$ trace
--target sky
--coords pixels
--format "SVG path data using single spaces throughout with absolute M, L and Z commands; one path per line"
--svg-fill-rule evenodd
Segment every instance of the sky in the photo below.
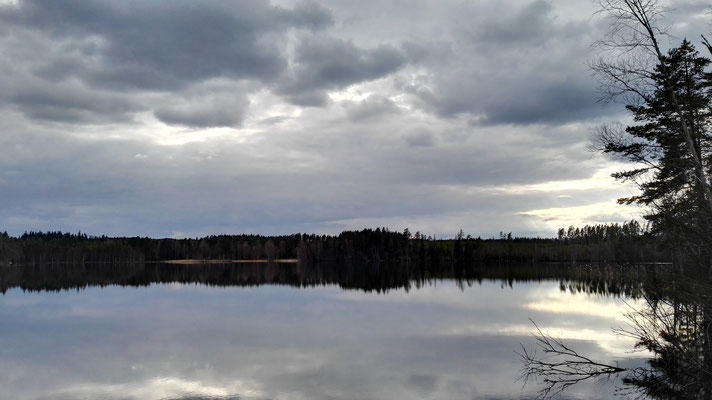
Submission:
M 620 104 L 601 105 L 599 85 L 586 64 L 596 56 L 592 44 L 603 37 L 609 26 L 588 0 L 517 0 L 495 1 L 435 0 L 290 1 L 78 0 L 0 0 L 0 228 L 15 236 L 30 230 L 56 230 L 125 236 L 188 237 L 227 233 L 290 234 L 300 232 L 335 234 L 344 230 L 383 227 L 452 238 L 461 229 L 472 236 L 493 237 L 508 231 L 517 236 L 554 236 L 558 227 L 639 219 L 639 208 L 617 205 L 615 200 L 636 191 L 609 178 L 622 165 L 586 150 L 593 127 L 629 118 Z M 712 20 L 706 0 L 669 1 L 670 44 L 687 37 L 697 44 L 700 33 L 712 33 Z

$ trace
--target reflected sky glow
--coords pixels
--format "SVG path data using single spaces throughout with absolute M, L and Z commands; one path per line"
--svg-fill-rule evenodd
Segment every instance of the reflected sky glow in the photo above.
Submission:
M 526 308 L 543 312 L 587 315 L 615 319 L 622 321 L 627 321 L 625 314 L 634 309 L 638 309 L 643 303 L 639 300 L 627 300 L 623 302 L 617 299 L 607 298 L 595 298 L 581 293 L 568 295 L 562 294 L 560 290 L 551 288 L 548 292 L 543 292 L 529 303 L 525 304 Z
M 171 377 L 165 378 L 157 377 L 142 381 L 133 382 L 122 384 L 79 384 L 61 390 L 57 398 L 114 398 L 120 395 L 124 398 L 149 399 L 160 399 L 177 398 L 189 396 L 199 396 L 211 398 L 224 398 L 229 396 L 233 393 L 244 393 L 243 397 L 255 397 L 261 393 L 257 390 L 250 389 L 250 385 L 240 382 L 235 382 L 228 386 L 222 387 L 208 386 L 198 381 L 190 381 Z
M 531 396 L 537 389 L 515 382 L 521 372 L 514 350 L 532 344 L 530 317 L 544 330 L 568 340 L 577 349 L 603 361 L 624 360 L 633 342 L 615 335 L 610 328 L 623 325 L 620 314 L 627 309 L 624 300 L 561 292 L 557 282 L 518 284 L 512 288 L 493 281 L 460 290 L 454 282 L 440 282 L 414 291 L 395 290 L 384 294 L 345 291 L 333 286 L 304 289 L 275 286 L 214 288 L 195 285 L 156 285 L 145 288 L 108 287 L 56 293 L 25 293 L 14 288 L 0 298 L 0 317 L 4 324 L 0 336 L 0 386 L 7 398 L 33 400 L 98 399 L 227 399 L 236 396 L 246 399 L 406 399 L 519 398 Z M 580 398 L 608 398 L 615 386 L 610 382 L 577 387 L 568 394 Z

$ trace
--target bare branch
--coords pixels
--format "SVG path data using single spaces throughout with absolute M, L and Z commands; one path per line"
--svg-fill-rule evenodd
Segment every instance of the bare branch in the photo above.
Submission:
M 710 43 L 704 35 L 701 35 L 703 42 L 703 43 L 707 48 L 710 53 L 711 55 L 712 53 L 712 44 L 710 44 Z
M 543 332 L 531 318 L 530 320 L 536 329 L 535 337 L 538 348 L 543 354 L 539 355 L 536 350 L 528 350 L 522 345 L 521 352 L 516 352 L 523 364 L 523 370 L 521 378 L 525 383 L 531 380 L 541 380 L 542 386 L 538 397 L 542 399 L 555 397 L 571 386 L 583 381 L 604 376 L 609 377 L 627 370 L 618 366 L 596 362 L 572 349 L 561 340 Z

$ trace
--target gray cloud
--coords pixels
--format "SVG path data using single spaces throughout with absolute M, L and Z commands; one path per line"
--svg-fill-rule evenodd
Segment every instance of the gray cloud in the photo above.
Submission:
M 590 80 L 584 81 L 579 77 L 569 76 L 562 76 L 555 81 L 543 81 L 527 83 L 522 83 L 518 90 L 509 91 L 495 90 L 495 94 L 482 108 L 485 117 L 482 122 L 488 124 L 511 123 L 519 124 L 540 123 L 556 123 L 588 119 L 602 115 L 604 111 L 601 106 L 596 100 L 596 88 Z
M 0 148 L 6 150 L 0 161 L 0 190 L 3 194 L 0 229 L 16 234 L 26 230 L 59 229 L 94 233 L 165 236 L 176 234 L 328 232 L 382 225 L 452 236 L 461 228 L 477 237 L 495 235 L 501 230 L 545 236 L 555 233 L 545 222 L 563 218 L 557 209 L 611 203 L 630 191 L 592 177 L 612 165 L 585 152 L 588 129 L 599 122 L 620 119 L 620 109 L 604 109 L 594 102 L 599 95 L 586 65 L 590 46 L 606 26 L 579 5 L 564 0 L 487 2 L 413 0 L 405 4 L 398 0 L 317 3 L 286 0 L 230 2 L 60 0 L 53 2 L 22 0 L 16 5 L 0 5 Z M 676 35 L 688 36 L 709 30 L 698 3 L 687 0 L 674 13 Z M 584 220 L 615 220 L 626 211 L 595 208 L 575 211 Z M 577 180 L 593 188 L 579 190 L 567 180 Z M 553 209 L 541 218 L 528 212 Z
M 303 4 L 290 10 L 271 6 L 262 1 L 227 2 L 223 1 L 206 1 L 199 4 L 187 1 L 126 1 L 119 4 L 100 0 L 90 1 L 63 0 L 50 2 L 22 0 L 17 7 L 4 7 L 0 13 L 2 23 L 45 32 L 53 37 L 72 39 L 90 37 L 95 37 L 98 42 L 95 55 L 98 65 L 86 62 L 76 74 L 93 85 L 118 89 L 155 89 L 162 90 L 179 88 L 190 82 L 220 76 L 241 79 L 269 80 L 279 75 L 285 66 L 285 61 L 275 41 L 264 40 L 266 35 L 280 32 L 293 27 L 320 29 L 331 23 L 331 16 L 326 10 L 313 3 Z
M 153 113 L 155 117 L 167 124 L 175 124 L 193 127 L 240 127 L 244 121 L 250 103 L 248 97 L 244 94 L 247 90 L 239 85 L 234 84 L 228 81 L 216 81 L 198 85 L 181 92 L 177 96 L 169 96 L 159 105 L 155 109 Z
M 287 62 L 282 43 L 292 29 L 320 30 L 332 23 L 332 17 L 328 10 L 312 2 L 299 3 L 292 8 L 274 7 L 263 1 L 228 2 L 215 0 L 197 3 L 185 1 L 122 2 L 61 0 L 54 2 L 23 0 L 16 6 L 0 6 L 0 22 L 14 33 L 3 37 L 5 61 L 17 69 L 17 76 L 4 76 L 14 94 L 6 100 L 17 105 L 29 118 L 67 122 L 112 122 L 130 118 L 132 113 L 154 109 L 155 115 L 165 122 L 193 126 L 238 126 L 244 117 L 245 93 L 237 94 L 240 99 L 218 104 L 186 98 L 172 105 L 150 104 L 140 97 L 145 92 L 170 92 L 175 96 L 190 86 L 216 78 L 265 82 L 276 80 L 285 72 Z
M 338 39 L 313 37 L 302 41 L 296 50 L 295 63 L 292 74 L 283 81 L 277 89 L 278 93 L 285 94 L 293 103 L 303 105 L 324 105 L 323 90 L 344 88 L 352 84 L 368 81 L 384 77 L 396 71 L 406 63 L 407 59 L 404 52 L 391 45 L 380 45 L 374 48 L 368 49 L 359 48 L 350 41 Z
M 295 105 L 306 107 L 318 107 L 325 106 L 330 103 L 330 99 L 325 91 L 311 88 L 305 88 L 301 91 L 295 87 L 288 87 L 289 85 L 283 87 L 278 91 L 286 96 L 284 97 L 290 102 Z
M 442 63 L 442 56 L 431 57 L 425 62 L 431 72 L 409 81 L 402 82 L 402 88 L 414 94 L 425 109 L 445 118 L 468 113 L 484 124 L 511 124 L 556 123 L 593 118 L 604 114 L 597 102 L 597 91 L 595 83 L 587 71 L 588 46 L 594 40 L 596 31 L 593 25 L 585 20 L 559 22 L 554 14 L 555 9 L 549 1 L 535 0 L 514 11 L 504 12 L 508 5 L 502 5 L 492 10 L 480 9 L 460 9 L 456 21 L 473 20 L 469 25 L 453 24 L 459 28 L 453 29 L 452 51 L 458 55 L 448 62 Z M 501 17 L 491 17 L 498 12 L 503 12 Z
M 513 13 L 508 13 L 497 19 L 490 19 L 474 26 L 474 39 L 486 46 L 488 43 L 493 46 L 504 45 L 520 46 L 525 45 L 537 45 L 545 41 L 554 39 L 551 35 L 551 26 L 556 24 L 552 15 L 553 7 L 548 0 L 535 0 Z
M 403 139 L 409 146 L 414 147 L 430 147 L 434 145 L 436 141 L 436 135 L 430 130 L 426 128 L 417 128 L 412 131 L 408 132 L 403 135 Z
M 91 123 L 111 121 L 116 122 L 132 120 L 133 113 L 141 109 L 138 103 L 124 96 L 98 91 L 92 91 L 77 82 L 55 84 L 35 82 L 24 82 L 21 87 L 15 87 L 14 93 L 10 93 L 8 100 L 16 106 L 30 118 L 40 120 L 54 121 L 68 123 Z
M 226 99 L 212 98 L 195 102 L 186 102 L 170 106 L 157 108 L 153 113 L 156 117 L 167 124 L 178 124 L 193 127 L 238 127 L 242 124 L 249 101 L 243 97 L 239 97 L 234 99 Z
M 357 102 L 350 102 L 345 105 L 348 118 L 353 122 L 355 122 L 374 119 L 401 113 L 401 111 L 393 100 L 380 95 L 372 95 L 361 101 Z
M 343 125 L 328 129 L 290 123 L 261 142 L 242 144 L 208 142 L 169 147 L 132 140 L 96 141 L 48 132 L 5 134 L 0 141 L 2 148 L 14 150 L 0 162 L 0 189 L 5 195 L 0 219 L 10 232 L 34 229 L 68 229 L 100 234 L 136 234 L 168 237 L 173 231 L 200 234 L 239 232 L 269 233 L 352 229 L 386 220 L 395 228 L 408 226 L 431 233 L 454 235 L 460 227 L 477 235 L 488 235 L 517 224 L 516 213 L 552 206 L 552 194 L 544 193 L 506 194 L 495 190 L 495 185 L 537 182 L 559 179 L 585 178 L 594 165 L 589 161 L 576 158 L 586 153 L 549 148 L 549 142 L 540 136 L 507 151 L 507 157 L 501 156 L 506 143 L 516 139 L 518 133 L 497 129 L 458 143 L 449 135 L 430 140 L 435 131 L 449 131 L 448 127 L 422 127 L 402 134 L 415 136 L 410 144 L 396 136 L 394 141 L 380 135 L 375 126 Z M 616 197 L 610 192 L 589 191 L 585 197 L 557 200 L 560 205 L 578 205 L 596 199 Z M 462 223 L 470 218 L 481 218 L 476 231 Z M 577 169 L 565 167 L 577 163 Z M 487 215 L 499 216 L 487 221 Z M 453 219 L 444 215 L 461 215 Z
M 457 81 L 446 74 L 441 75 L 431 89 L 426 86 L 415 85 L 405 88 L 416 96 L 425 109 L 443 117 L 452 117 L 463 114 L 469 114 L 484 125 L 501 124 L 560 123 L 602 116 L 605 112 L 597 101 L 598 96 L 594 82 L 580 80 L 574 76 L 543 77 L 537 76 L 534 70 L 530 76 L 505 76 L 505 73 L 493 71 L 490 79 L 483 82 L 480 75 L 464 78 L 460 76 Z

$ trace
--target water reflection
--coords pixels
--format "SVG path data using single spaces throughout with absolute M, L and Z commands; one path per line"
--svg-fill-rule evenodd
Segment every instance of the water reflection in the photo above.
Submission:
M 475 398 L 506 399 L 534 397 L 537 390 L 515 383 L 521 369 L 512 350 L 531 343 L 529 317 L 594 357 L 608 359 L 612 356 L 627 366 L 643 365 L 644 358 L 632 358 L 623 351 L 634 345 L 632 339 L 615 335 L 610 328 L 621 324 L 618 314 L 624 307 L 624 295 L 642 296 L 637 278 L 655 273 L 644 267 L 621 274 L 614 266 L 504 266 L 473 268 L 467 272 L 444 269 L 436 271 L 411 271 L 373 266 L 340 268 L 329 266 L 304 268 L 298 265 L 232 265 L 184 266 L 149 264 L 109 269 L 103 266 L 41 267 L 4 270 L 0 275 L 4 296 L 0 297 L 0 386 L 8 399 L 184 399 L 452 399 Z M 615 383 L 595 382 L 574 388 L 566 394 L 572 398 L 608 398 L 615 392 Z
M 441 280 L 452 280 L 462 288 L 488 280 L 494 280 L 510 286 L 518 282 L 541 282 L 555 280 L 559 282 L 562 290 L 612 296 L 636 297 L 641 295 L 642 283 L 659 278 L 664 266 L 653 264 L 626 265 L 601 263 L 597 264 L 550 263 L 536 264 L 475 264 L 466 268 L 453 264 L 441 265 L 425 268 L 419 266 L 372 264 L 214 264 L 182 265 L 159 263 L 133 263 L 129 264 L 39 264 L 10 267 L 0 267 L 0 292 L 4 293 L 12 287 L 32 291 L 52 291 L 110 285 L 133 286 L 146 286 L 157 283 L 195 283 L 212 286 L 256 286 L 268 284 L 276 284 L 297 287 L 310 287 L 328 285 L 337 285 L 345 289 L 359 289 L 365 291 L 386 292 L 393 289 L 417 289 Z
M 662 282 L 646 291 L 644 306 L 641 310 L 630 314 L 631 326 L 625 333 L 637 340 L 636 347 L 647 350 L 653 354 L 646 367 L 632 369 L 624 380 L 630 391 L 638 392 L 652 398 L 667 399 L 712 399 L 712 288 L 698 277 L 680 276 L 667 282 Z
M 557 395 L 577 383 L 588 379 L 622 375 L 622 384 L 617 391 L 619 395 L 659 399 L 712 399 L 712 291 L 712 287 L 707 283 L 706 268 L 685 268 L 685 272 L 680 271 L 665 274 L 665 279 L 656 279 L 645 281 L 639 305 L 624 314 L 628 324 L 616 332 L 635 341 L 634 349 L 647 353 L 648 359 L 644 365 L 624 367 L 613 362 L 605 362 L 590 357 L 562 340 L 537 329 L 539 355 L 532 349 L 523 348 L 521 355 L 525 368 L 525 378 L 540 379 L 541 385 L 540 397 L 547 398 Z

